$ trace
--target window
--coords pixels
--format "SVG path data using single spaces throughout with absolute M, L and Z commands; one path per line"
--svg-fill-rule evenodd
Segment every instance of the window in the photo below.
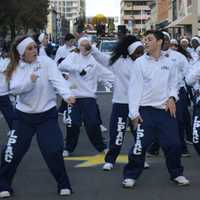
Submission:
M 73 9 L 69 8 L 64 9 L 67 11 L 65 12 L 72 12 L 72 10 Z
M 191 6 L 192 4 L 192 0 L 187 0 L 187 7 Z
M 73 5 L 73 3 L 71 2 L 67 2 L 67 7 L 72 7 Z
M 70 18 L 74 15 L 71 14 L 67 14 L 67 18 Z

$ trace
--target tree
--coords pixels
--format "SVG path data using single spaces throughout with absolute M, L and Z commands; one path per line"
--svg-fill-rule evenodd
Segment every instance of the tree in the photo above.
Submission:
M 12 40 L 13 39 L 17 33 L 23 30 L 24 33 L 27 33 L 28 30 L 31 29 L 36 31 L 44 28 L 47 22 L 48 8 L 48 0 L 36 0 L 38 1 L 30 0 L 1 0 L 0 11 L 0 29 L 6 30 L 10 31 L 11 35 Z
M 11 38 L 15 37 L 15 33 L 17 22 L 17 17 L 19 10 L 19 8 L 17 4 L 17 0 L 2 0 L 0 8 L 0 27 L 2 30 L 3 31 L 10 30 L 11 34 Z
M 100 34 L 100 36 L 104 36 L 105 34 L 105 25 L 107 22 L 107 18 L 105 16 L 101 14 L 98 14 L 92 18 L 92 23 L 95 27 L 97 32 L 98 37 Z
M 21 2 L 19 17 L 21 24 L 25 31 L 26 32 L 29 30 L 27 29 L 31 29 L 36 31 L 44 28 L 47 23 L 48 7 L 48 0 L 39 0 L 35 1 L 31 0 L 19 0 L 17 1 Z M 24 3 L 25 1 L 26 3 L 26 4 Z
M 104 15 L 100 14 L 98 14 L 92 18 L 92 23 L 93 25 L 102 24 L 106 24 L 107 23 L 107 19 Z
M 113 33 L 115 29 L 114 18 L 109 18 L 108 21 L 108 31 L 109 33 Z

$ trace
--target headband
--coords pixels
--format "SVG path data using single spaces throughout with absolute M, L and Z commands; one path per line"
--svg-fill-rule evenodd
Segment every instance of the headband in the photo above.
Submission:
M 26 38 L 19 43 L 16 48 L 17 48 L 17 50 L 20 55 L 21 58 L 24 54 L 27 47 L 30 43 L 35 43 L 35 41 L 30 37 L 28 37 Z
M 137 42 L 132 43 L 128 48 L 129 55 L 133 54 L 135 51 L 139 46 L 143 46 L 143 43 L 141 41 L 137 41 Z
M 162 33 L 166 36 L 167 36 L 170 41 L 171 38 L 168 32 L 163 31 Z

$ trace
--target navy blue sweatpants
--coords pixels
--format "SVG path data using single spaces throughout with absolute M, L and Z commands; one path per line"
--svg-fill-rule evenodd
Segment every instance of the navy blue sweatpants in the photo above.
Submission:
M 191 123 L 192 122 L 188 122 L 188 119 L 187 114 L 189 113 L 188 110 L 188 100 L 187 93 L 184 87 L 181 87 L 179 91 L 179 99 L 176 104 L 176 116 L 178 124 L 179 134 L 181 143 L 181 147 L 182 153 L 187 153 L 188 151 L 187 146 L 185 140 L 186 133 L 187 129 L 187 123 Z
M 99 115 L 96 102 L 96 99 L 92 98 L 77 98 L 75 103 L 72 107 L 68 105 L 68 109 L 66 113 L 65 111 L 66 117 L 66 124 L 67 129 L 66 140 L 66 144 L 65 149 L 69 151 L 70 152 L 74 152 L 75 148 L 77 145 L 80 132 L 80 128 L 83 120 L 86 131 L 86 132 L 91 142 L 96 149 L 97 151 L 102 152 L 105 148 L 106 150 L 106 145 L 102 136 L 100 125 Z
M 105 157 L 105 162 L 113 163 L 114 164 L 120 152 L 124 139 L 124 137 L 126 129 L 128 114 L 128 104 L 124 104 L 114 103 L 113 105 L 112 112 L 110 120 L 110 124 L 109 131 L 110 135 L 109 150 Z
M 0 96 L 0 110 L 2 113 L 9 127 L 9 129 L 12 129 L 12 126 L 14 115 L 13 107 L 8 95 L 3 95 L 5 96 Z
M 186 131 L 189 134 L 192 134 L 188 132 L 192 131 L 190 130 L 191 122 L 188 109 L 188 100 L 187 93 L 184 87 L 181 87 L 179 91 L 179 99 L 176 104 L 176 117 L 178 125 L 179 134 L 181 145 L 181 153 L 183 154 L 188 152 L 187 146 L 185 140 Z M 156 139 L 151 146 L 149 150 L 149 153 L 152 153 L 159 152 L 159 144 L 158 139 Z
M 169 113 L 161 109 L 157 109 L 152 107 L 140 107 L 140 114 L 143 120 L 143 123 L 139 124 L 135 135 L 136 136 L 135 143 L 131 150 L 129 154 L 129 159 L 128 163 L 124 168 L 123 174 L 125 178 L 137 179 L 143 171 L 144 167 L 145 158 L 145 154 L 148 148 L 151 144 L 155 137 L 155 133 L 159 133 L 158 136 L 160 145 L 164 152 L 166 160 L 166 164 L 169 172 L 172 179 L 178 176 L 181 176 L 183 172 L 183 168 L 181 165 L 181 149 L 177 123 L 176 119 L 171 117 Z
M 64 113 L 64 111 L 65 111 L 68 104 L 66 103 L 68 102 L 66 102 L 62 99 L 60 107 L 58 109 L 58 113 Z
M 10 134 L 8 140 L 7 144 L 2 152 L 1 160 L 0 173 L 0 191 L 8 190 L 12 192 L 11 184 L 14 176 L 16 172 L 17 168 L 25 154 L 28 150 L 30 146 L 33 137 L 36 132 L 38 145 L 48 167 L 50 171 L 56 180 L 57 184 L 58 190 L 65 188 L 71 188 L 67 173 L 66 173 L 63 156 L 62 157 L 63 147 L 63 137 L 57 121 L 58 119 L 56 108 L 53 108 L 48 111 L 38 114 L 29 114 L 16 110 L 16 119 L 13 124 L 13 129 Z

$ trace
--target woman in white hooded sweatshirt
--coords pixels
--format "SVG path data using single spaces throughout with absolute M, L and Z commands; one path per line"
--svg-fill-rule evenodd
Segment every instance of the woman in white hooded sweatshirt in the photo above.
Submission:
M 127 122 L 128 116 L 128 90 L 131 70 L 134 66 L 134 61 L 144 53 L 144 48 L 142 42 L 140 41 L 134 36 L 129 35 L 122 38 L 118 43 L 112 54 L 111 58 L 99 51 L 94 46 L 92 50 L 92 54 L 97 61 L 110 69 L 114 73 L 115 77 L 113 96 L 112 100 L 113 104 L 112 112 L 110 120 L 110 137 L 109 150 L 105 157 L 105 163 L 102 170 L 110 171 L 113 167 L 120 152 L 123 142 L 126 129 Z M 146 162 L 144 167 L 148 168 L 149 166 Z
M 64 161 L 62 156 L 63 146 L 63 141 L 62 134 L 57 121 L 56 96 L 55 90 L 70 104 L 74 104 L 75 100 L 70 91 L 66 81 L 56 67 L 56 63 L 46 56 L 43 57 L 37 56 L 37 46 L 33 39 L 29 37 L 19 37 L 13 44 L 11 52 L 11 59 L 6 73 L 6 77 L 9 82 L 10 93 L 17 95 L 17 101 L 15 113 L 16 120 L 14 120 L 12 130 L 9 136 L 8 141 L 2 153 L 0 171 L 0 197 L 10 197 L 13 191 L 11 185 L 18 166 L 20 163 L 23 157 L 30 147 L 31 141 L 35 133 L 36 133 L 38 143 L 41 152 L 50 171 L 56 180 L 57 184 L 57 190 L 60 195 L 71 195 L 71 187 L 65 168 Z
M 114 81 L 114 77 L 113 73 L 101 65 L 95 60 L 91 54 L 91 44 L 87 37 L 79 39 L 78 44 L 80 52 L 78 53 L 73 52 L 67 57 L 61 63 L 58 67 L 62 72 L 69 72 L 69 79 L 71 82 L 72 93 L 76 98 L 76 102 L 73 107 L 69 106 L 67 112 L 66 125 L 67 123 L 67 131 L 65 151 L 65 156 L 70 153 L 74 151 L 77 144 L 80 132 L 80 127 L 83 120 L 86 132 L 91 142 L 98 152 L 102 152 L 106 150 L 106 145 L 103 140 L 102 134 L 101 133 L 99 115 L 97 107 L 96 98 L 97 84 L 99 79 L 103 79 L 105 81 Z

